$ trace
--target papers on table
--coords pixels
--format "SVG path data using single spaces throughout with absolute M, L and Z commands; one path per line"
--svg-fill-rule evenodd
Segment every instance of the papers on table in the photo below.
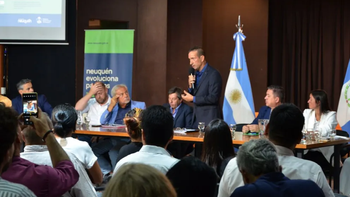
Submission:
M 120 129 L 125 127 L 125 125 L 119 124 L 114 124 L 112 125 L 104 125 L 100 126 L 103 128 L 110 129 Z

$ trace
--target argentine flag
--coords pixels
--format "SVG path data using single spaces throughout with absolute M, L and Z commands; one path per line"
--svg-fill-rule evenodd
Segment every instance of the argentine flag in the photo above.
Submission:
M 337 120 L 342 129 L 343 130 L 348 132 L 349 134 L 350 132 L 350 59 L 348 64 L 347 71 L 345 76 L 344 83 L 341 90 L 341 94 L 339 100 L 337 114 Z
M 240 31 L 234 34 L 233 38 L 236 42 L 236 47 L 234 52 L 230 70 L 230 72 L 226 86 L 223 106 L 223 110 L 224 120 L 229 124 L 251 123 L 255 117 L 255 112 L 253 98 L 249 76 L 247 68 L 245 56 L 242 43 L 246 38 Z

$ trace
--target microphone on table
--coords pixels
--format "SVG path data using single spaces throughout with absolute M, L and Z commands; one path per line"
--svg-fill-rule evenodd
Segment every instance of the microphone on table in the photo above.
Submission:
M 191 67 L 189 69 L 189 75 L 194 76 L 195 74 L 195 69 Z M 194 83 L 191 83 L 191 88 L 194 89 Z

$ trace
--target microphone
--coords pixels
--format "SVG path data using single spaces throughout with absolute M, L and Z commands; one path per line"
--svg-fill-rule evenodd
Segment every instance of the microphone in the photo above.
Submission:
M 194 76 L 195 74 L 195 69 L 191 67 L 189 69 L 189 75 Z M 191 88 L 194 89 L 194 83 L 191 83 Z

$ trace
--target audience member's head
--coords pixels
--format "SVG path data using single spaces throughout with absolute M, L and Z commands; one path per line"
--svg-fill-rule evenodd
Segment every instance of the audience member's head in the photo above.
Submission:
M 166 148 L 169 142 L 172 140 L 173 136 L 173 118 L 171 114 L 167 111 L 165 107 L 157 105 L 156 105 L 148 107 L 146 110 L 143 111 L 142 116 L 142 120 L 141 124 L 143 132 L 142 134 L 143 138 L 143 144 L 148 145 L 152 145 Z
M 125 114 L 124 123 L 126 127 L 126 130 L 129 135 L 131 139 L 137 140 L 141 140 L 142 135 L 141 124 L 141 117 L 143 110 L 139 108 L 134 108 Z
M 283 87 L 275 85 L 269 85 L 267 89 L 265 99 L 266 106 L 267 106 L 273 109 L 279 105 L 284 102 L 284 91 Z
M 112 89 L 111 94 L 112 92 L 112 97 L 116 96 L 114 95 L 119 95 L 118 102 L 120 105 L 124 105 L 128 104 L 131 100 L 129 94 L 127 86 L 123 84 L 117 84 L 119 85 L 115 85 Z
M 218 178 L 213 168 L 209 167 L 208 165 L 197 158 L 189 156 L 185 157 L 172 167 L 166 174 L 169 179 L 173 185 L 177 193 L 178 197 L 212 197 L 215 195 Z
M 162 196 L 171 197 L 176 197 L 176 193 L 172 185 L 165 175 L 156 169 L 148 165 L 132 163 L 121 166 L 120 168 L 109 182 L 103 194 L 104 197 L 120 196 L 121 197 L 133 196 L 138 197 L 164 197 Z
M 108 98 L 108 90 L 103 82 L 95 82 L 95 84 L 97 84 L 101 85 L 101 89 L 98 90 L 95 95 L 94 94 L 97 103 L 101 104 L 105 104 L 108 100 L 109 96 Z
M 54 126 L 54 130 L 55 134 L 62 138 L 70 137 L 72 133 L 76 128 L 77 114 L 74 107 L 69 105 L 70 104 L 62 104 L 55 107 L 52 112 L 52 122 Z
M 34 90 L 30 79 L 24 79 L 20 80 L 17 84 L 17 89 L 21 96 L 24 93 L 29 93 L 34 92 Z
M 234 150 L 232 144 L 232 139 L 230 129 L 226 122 L 220 119 L 213 119 L 208 125 L 205 129 L 205 133 L 203 146 L 202 161 L 206 162 L 210 166 L 215 168 L 220 165 L 223 160 L 229 157 L 233 157 L 235 155 Z
M 313 90 L 310 94 L 308 102 L 309 108 L 314 110 L 318 109 L 321 113 L 321 114 L 326 112 L 330 110 L 331 110 L 329 105 L 327 93 L 323 90 Z
M 302 137 L 302 131 L 304 123 L 304 117 L 302 113 L 299 108 L 292 104 L 288 103 L 277 106 L 272 112 L 270 118 L 269 125 L 269 129 L 267 133 L 269 140 L 275 144 L 275 145 L 279 145 L 293 150 L 300 141 Z
M 7 107 L 2 103 L 0 103 L 0 157 L 0 176 L 2 172 L 6 171 L 11 164 L 15 149 L 15 142 L 18 137 L 19 127 L 17 115 L 15 111 L 11 108 Z
M 181 97 L 182 92 L 183 92 L 181 88 L 175 86 L 170 89 L 169 88 L 168 95 L 168 100 L 169 104 L 172 109 L 176 109 L 182 102 L 182 95 Z
M 255 182 L 260 176 L 268 173 L 275 172 L 279 172 L 280 170 L 277 154 L 274 145 L 266 139 L 260 139 L 256 140 L 251 140 L 243 144 L 239 149 L 237 156 L 237 165 L 243 177 L 244 183 L 247 184 Z

